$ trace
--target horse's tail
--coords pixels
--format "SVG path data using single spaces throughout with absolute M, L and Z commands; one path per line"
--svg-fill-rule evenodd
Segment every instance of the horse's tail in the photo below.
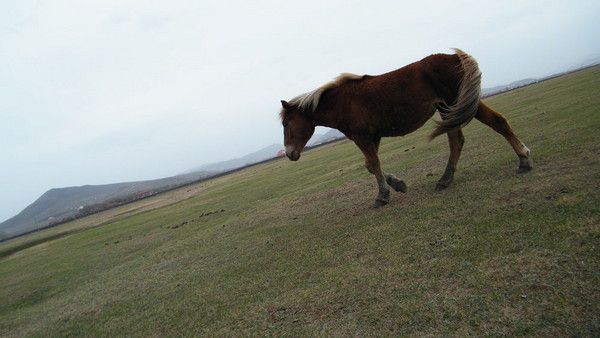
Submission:
M 445 103 L 438 104 L 437 108 L 443 119 L 442 121 L 436 121 L 437 125 L 429 137 L 429 141 L 440 135 L 464 126 L 470 122 L 477 112 L 481 96 L 481 73 L 477 62 L 473 57 L 459 49 L 454 48 L 455 51 L 460 60 L 462 73 L 457 96 L 454 104 L 449 106 Z

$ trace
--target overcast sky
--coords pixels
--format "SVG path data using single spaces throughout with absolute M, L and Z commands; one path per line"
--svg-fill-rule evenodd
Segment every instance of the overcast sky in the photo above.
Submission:
M 156 178 L 173 175 L 202 164 L 233 158 L 283 140 L 277 115 L 280 99 L 287 99 L 320 85 L 342 72 L 377 74 L 392 70 L 436 52 L 450 52 L 449 47 L 460 47 L 477 58 L 484 75 L 484 88 L 528 77 L 538 77 L 560 71 L 600 55 L 600 1 L 435 1 L 126 1 L 122 0 L 74 1 L 49 1 L 9 0 L 0 2 L 0 222 L 14 215 L 49 188 Z

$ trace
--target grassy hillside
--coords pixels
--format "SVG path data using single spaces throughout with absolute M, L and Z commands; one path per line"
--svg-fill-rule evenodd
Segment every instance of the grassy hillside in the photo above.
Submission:
M 189 184 L 217 174 L 216 172 L 206 171 L 199 171 L 192 173 L 151 180 L 118 183 L 101 185 L 90 185 L 50 189 L 22 211 L 12 218 L 0 223 L 0 240 L 4 240 L 9 238 L 85 216 L 103 210 L 137 200 Z
M 154 204 L 158 209 L 136 203 L 111 214 L 104 213 L 0 244 L 0 333 L 5 336 L 90 335 L 278 335 L 460 335 L 471 334 L 600 335 L 600 306 L 600 68 L 596 67 L 489 99 L 488 103 L 508 116 L 516 132 L 532 150 L 536 167 L 530 174 L 516 175 L 517 159 L 505 140 L 475 120 L 465 130 L 466 143 L 453 186 L 440 193 L 434 192 L 435 183 L 443 171 L 449 150 L 443 136 L 428 144 L 425 140 L 432 124 L 407 137 L 384 140 L 381 151 L 384 168 L 405 180 L 409 186 L 408 194 L 392 194 L 389 206 L 374 210 L 375 182 L 363 167 L 361 155 L 352 143 L 343 142 L 304 154 L 300 162 L 276 161 L 170 193 Z

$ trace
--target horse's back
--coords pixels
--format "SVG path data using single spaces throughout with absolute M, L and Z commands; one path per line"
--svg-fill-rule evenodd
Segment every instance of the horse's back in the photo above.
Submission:
M 435 112 L 438 103 L 452 101 L 456 96 L 460 80 L 460 60 L 456 55 L 442 54 L 434 54 L 423 59 L 387 73 L 373 76 L 367 75 L 360 78 L 346 83 L 325 93 L 322 104 L 323 110 L 334 110 L 340 117 L 340 128 L 349 131 L 360 133 L 372 133 L 384 136 L 398 136 L 410 133 L 421 127 Z
M 368 112 L 368 120 L 377 126 L 378 132 L 385 136 L 405 135 L 419 128 L 435 113 L 436 104 L 456 94 L 458 87 L 457 75 L 460 68 L 460 61 L 455 55 L 435 54 L 391 72 L 375 76 L 366 76 L 348 88 L 352 98 L 354 114 L 361 115 L 361 111 Z M 451 82 L 457 83 L 454 87 Z
M 460 81 L 461 75 L 461 66 L 459 58 L 453 54 L 435 54 L 390 72 L 379 75 L 372 76 L 366 75 L 356 86 L 356 90 L 368 95 L 379 96 L 383 96 L 394 101 L 401 101 L 396 103 L 414 102 L 416 97 L 422 101 L 437 98 L 448 99 L 449 96 L 456 95 Z

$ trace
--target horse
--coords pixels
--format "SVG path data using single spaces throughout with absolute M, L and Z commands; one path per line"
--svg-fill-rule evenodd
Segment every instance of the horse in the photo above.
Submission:
M 459 49 L 454 49 L 455 54 L 434 54 L 396 70 L 378 76 L 343 73 L 332 81 L 312 91 L 300 95 L 288 101 L 281 100 L 282 107 L 279 114 L 284 131 L 285 154 L 291 161 L 297 161 L 306 144 L 313 134 L 316 126 L 323 126 L 337 129 L 356 144 L 365 157 L 365 167 L 376 179 L 379 191 L 375 201 L 376 208 L 388 204 L 390 193 L 389 186 L 396 191 L 405 193 L 407 189 L 405 182 L 382 170 L 378 155 L 381 137 L 401 136 L 411 133 L 423 126 L 437 111 L 442 118 L 429 136 L 430 141 L 441 134 L 447 134 L 450 154 L 444 173 L 438 181 L 435 190 L 441 191 L 451 185 L 464 142 L 462 130 L 474 117 L 504 137 L 512 147 L 519 159 L 518 173 L 529 172 L 533 166 L 530 149 L 518 139 L 505 117 L 481 101 L 481 72 L 477 62 L 473 57 Z

